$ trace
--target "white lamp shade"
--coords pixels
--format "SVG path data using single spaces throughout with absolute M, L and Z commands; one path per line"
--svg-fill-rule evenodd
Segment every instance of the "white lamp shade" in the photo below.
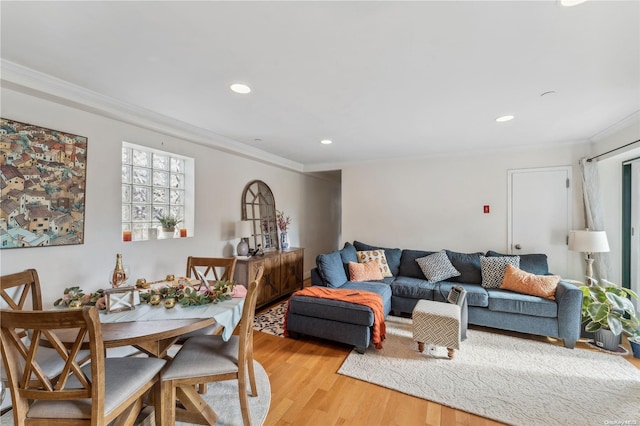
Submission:
M 246 238 L 252 236 L 251 222 L 247 221 L 238 221 L 235 225 L 235 234 L 237 238 Z
M 570 231 L 569 240 L 569 250 L 586 253 L 609 252 L 609 247 L 605 230 L 604 231 L 575 230 L 577 231 Z

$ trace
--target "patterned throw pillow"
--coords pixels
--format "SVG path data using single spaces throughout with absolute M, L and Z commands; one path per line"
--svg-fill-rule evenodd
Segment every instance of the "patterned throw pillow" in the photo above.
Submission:
M 349 275 L 351 281 L 369 281 L 382 280 L 383 278 L 381 270 L 378 261 L 371 261 L 363 263 L 349 262 Z
M 438 252 L 416 260 L 428 282 L 433 283 L 445 280 L 449 278 L 455 277 L 460 275 L 460 273 L 452 264 L 444 250 Z
M 391 277 L 393 276 L 388 266 L 384 250 L 378 250 L 361 251 L 357 251 L 357 258 L 359 263 L 363 263 L 373 261 L 377 261 L 379 264 L 381 272 L 383 277 Z
M 482 280 L 482 287 L 487 288 L 498 288 L 501 286 L 506 270 L 508 264 L 518 268 L 520 259 L 519 256 L 491 257 L 480 256 Z
M 530 295 L 542 297 L 551 300 L 555 300 L 555 293 L 560 277 L 555 275 L 548 275 L 544 276 L 532 274 L 512 266 L 508 264 L 502 284 L 499 288 Z

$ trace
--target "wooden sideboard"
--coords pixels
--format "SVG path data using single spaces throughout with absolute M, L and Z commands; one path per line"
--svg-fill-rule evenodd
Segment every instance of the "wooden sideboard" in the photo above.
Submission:
M 264 256 L 256 256 L 245 259 L 237 259 L 234 276 L 234 282 L 245 285 L 254 278 L 259 267 L 264 266 L 264 271 L 260 284 L 257 301 L 257 306 L 263 306 L 272 301 L 286 295 L 290 294 L 303 287 L 303 270 L 304 248 L 291 248 L 287 250 L 280 250 L 266 251 Z

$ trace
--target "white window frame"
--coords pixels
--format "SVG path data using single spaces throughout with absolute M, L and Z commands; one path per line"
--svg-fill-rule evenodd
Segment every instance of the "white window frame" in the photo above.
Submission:
M 180 238 L 180 229 L 187 229 L 187 237 L 195 237 L 195 162 L 193 158 L 177 154 L 123 141 L 121 152 L 121 181 L 122 185 L 121 212 L 122 234 L 126 231 L 131 231 L 132 241 L 142 241 L 156 238 L 149 236 L 149 228 L 157 229 L 157 239 L 174 238 Z M 136 150 L 155 155 L 163 156 L 183 161 L 184 167 L 183 173 L 168 170 L 154 169 L 152 159 L 148 167 L 139 167 L 150 171 L 149 183 L 134 183 L 133 172 L 132 155 L 129 155 L 129 163 L 125 154 L 125 150 Z M 177 225 L 175 235 L 167 235 L 163 233 L 159 222 L 153 214 L 159 210 L 165 211 L 167 207 L 173 212 L 180 211 L 184 212 L 180 215 L 181 222 Z M 183 188 L 171 187 L 171 183 L 166 186 L 154 185 L 153 178 L 153 170 L 183 176 Z M 155 187 L 169 192 L 173 189 L 183 190 L 183 204 L 171 204 L 171 196 L 167 195 L 167 203 L 154 203 L 153 191 Z M 149 187 L 148 199 L 144 202 L 133 202 L 133 186 Z M 146 207 L 146 216 L 139 220 L 134 220 L 134 206 Z M 129 168 L 129 180 L 128 182 L 125 173 L 124 167 Z

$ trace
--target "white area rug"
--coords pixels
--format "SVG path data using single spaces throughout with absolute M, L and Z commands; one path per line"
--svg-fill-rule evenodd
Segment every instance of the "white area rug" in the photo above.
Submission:
M 364 355 L 352 351 L 341 367 L 338 373 L 502 422 L 517 425 L 577 425 L 640 424 L 640 371 L 627 361 L 618 356 L 578 349 L 571 350 L 550 344 L 475 330 L 468 330 L 468 339 L 462 343 L 453 360 L 448 360 L 446 348 L 436 348 L 435 354 L 426 348 L 422 354 L 417 351 L 417 343 L 413 342 L 411 320 L 390 316 L 387 320 L 387 337 L 382 350 L 368 349 Z
M 238 426 L 243 424 L 236 381 L 232 381 L 217 382 L 208 384 L 207 392 L 203 396 L 204 400 L 215 410 L 219 418 L 215 425 L 222 426 L 231 425 Z M 271 391 L 269 379 L 265 370 L 258 362 L 254 361 L 254 366 L 256 377 L 256 382 L 258 393 L 257 397 L 249 397 L 250 412 L 253 425 L 263 425 L 266 419 L 269 410 L 271 399 Z M 0 418 L 0 425 L 8 425 L 13 424 L 13 420 L 12 411 L 10 411 Z M 176 425 L 187 425 L 191 423 L 176 422 Z

